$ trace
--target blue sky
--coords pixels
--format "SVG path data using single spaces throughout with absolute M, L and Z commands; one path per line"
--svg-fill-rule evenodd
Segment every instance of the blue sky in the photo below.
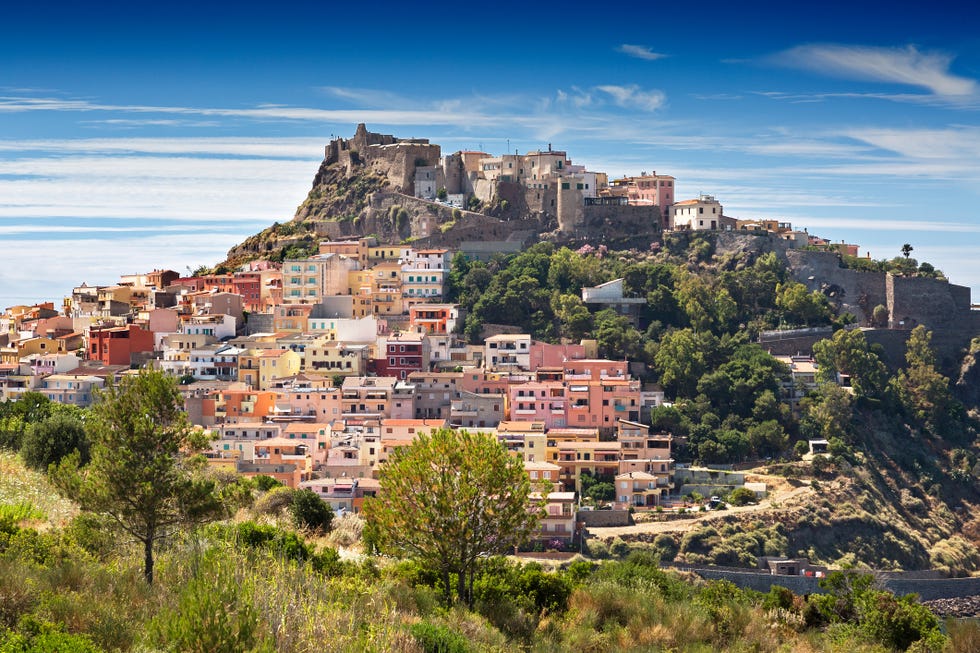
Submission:
M 404 137 L 427 137 L 448 152 L 463 148 L 496 152 L 553 147 L 566 150 L 574 162 L 617 175 L 654 171 L 677 177 L 677 199 L 713 193 L 736 218 L 779 218 L 831 239 L 856 243 L 875 258 L 892 258 L 907 241 L 915 258 L 931 262 L 980 299 L 980 99 L 980 34 L 977 10 L 942 1 L 906 7 L 896 3 L 727 3 L 653 9 L 651 3 L 592 8 L 568 5 L 534 8 L 456 3 L 415 5 L 305 3 L 249 4 L 99 2 L 5 7 L 0 33 L 0 305 L 62 298 L 74 284 L 112 283 L 121 274 L 166 267 L 179 270 L 220 261 L 229 247 L 276 220 L 288 220 L 305 196 L 329 138 L 352 135 L 356 124 Z

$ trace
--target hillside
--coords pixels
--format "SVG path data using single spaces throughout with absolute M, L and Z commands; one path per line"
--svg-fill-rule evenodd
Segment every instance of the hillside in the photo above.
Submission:
M 905 650 L 967 652 L 979 635 L 975 623 L 939 620 L 913 599 L 900 599 L 868 585 L 859 577 L 841 578 L 828 595 L 797 596 L 778 588 L 766 594 L 740 590 L 725 581 L 704 581 L 694 575 L 661 570 L 647 546 L 628 549 L 621 558 L 595 564 L 578 557 L 563 565 L 543 565 L 496 558 L 487 560 L 475 582 L 475 605 L 441 606 L 439 585 L 418 563 L 358 555 L 339 555 L 336 546 L 359 546 L 357 518 L 349 515 L 325 537 L 296 531 L 281 505 L 282 488 L 233 483 L 237 517 L 184 534 L 161 549 L 158 580 L 150 587 L 140 577 L 141 551 L 124 541 L 105 537 L 104 524 L 90 515 L 72 517 L 72 506 L 46 502 L 44 511 L 19 498 L 21 509 L 10 510 L 10 486 L 51 489 L 42 475 L 25 470 L 14 455 L 0 454 L 4 475 L 0 480 L 0 651 L 76 651 L 80 652 L 168 650 L 298 652 L 316 650 L 355 651 L 403 652 L 450 651 L 454 653 L 585 649 L 594 652 L 668 650 L 838 651 L 844 646 L 853 651 Z
M 646 247 L 660 236 L 663 217 L 658 206 L 585 205 L 580 191 L 574 202 L 563 202 L 553 183 L 538 190 L 504 177 L 490 182 L 462 172 L 462 152 L 451 155 L 442 163 L 440 147 L 423 139 L 406 139 L 370 132 L 361 123 L 352 139 L 337 138 L 325 147 L 325 157 L 314 176 L 310 190 L 290 221 L 275 224 L 232 248 L 219 267 L 233 267 L 257 258 L 276 260 L 314 252 L 316 240 L 376 236 L 381 244 L 409 243 L 456 248 L 463 242 L 514 241 L 525 244 L 543 240 L 577 246 L 592 243 L 621 248 Z M 453 190 L 457 207 L 432 196 L 424 200 L 416 190 L 416 173 L 421 171 L 438 179 L 439 183 L 462 186 Z
M 676 552 L 680 560 L 750 565 L 767 550 L 833 565 L 939 570 L 959 576 L 980 569 L 980 525 L 971 517 L 980 500 L 977 434 L 976 345 L 980 322 L 970 309 L 969 289 L 950 283 L 938 269 L 905 256 L 881 262 L 844 256 L 837 252 L 793 249 L 784 240 L 766 233 L 640 233 L 641 246 L 629 250 L 587 245 L 574 251 L 556 242 L 541 242 L 514 256 L 487 264 L 456 259 L 446 299 L 460 304 L 465 314 L 464 335 L 475 344 L 496 324 L 519 328 L 549 342 L 596 338 L 601 357 L 632 360 L 635 375 L 663 387 L 673 407 L 653 412 L 653 424 L 678 436 L 677 460 L 717 465 L 759 460 L 760 473 L 783 476 L 794 490 L 786 500 L 771 501 L 766 510 L 733 511 L 698 530 L 685 525 L 676 530 L 656 528 L 664 554 Z M 465 240 L 550 239 L 555 235 L 553 218 L 530 209 L 516 193 L 487 206 L 471 201 L 469 212 L 408 195 L 416 171 L 437 159 L 439 146 L 370 133 L 361 126 L 353 139 L 332 141 L 307 196 L 290 222 L 274 225 L 231 251 L 228 265 L 256 257 L 279 259 L 313 253 L 318 239 L 374 234 L 383 242 L 438 243 L 453 247 Z M 794 413 L 775 404 L 786 374 L 764 352 L 786 355 L 812 351 L 825 372 L 823 383 L 840 373 L 853 381 L 850 395 L 815 388 Z M 648 300 L 629 316 L 584 305 L 581 289 L 623 278 L 625 295 Z M 798 448 L 814 437 L 831 440 L 831 455 L 813 462 L 799 461 Z M 914 333 L 923 341 L 914 347 L 908 345 Z M 734 537 L 756 531 L 752 539 Z

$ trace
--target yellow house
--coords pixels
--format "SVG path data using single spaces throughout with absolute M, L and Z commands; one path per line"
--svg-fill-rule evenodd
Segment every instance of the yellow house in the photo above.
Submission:
M 259 364 L 261 355 L 266 350 L 258 349 L 248 349 L 240 354 L 238 360 L 239 365 L 238 370 L 238 381 L 246 384 L 253 389 L 258 389 L 259 379 Z
M 59 352 L 60 345 L 59 341 L 55 339 L 46 337 L 33 337 L 13 343 L 16 347 L 18 351 L 18 356 L 22 358 L 34 354 L 46 354 Z
M 301 358 L 298 353 L 283 349 L 272 349 L 262 351 L 258 357 L 258 390 L 267 390 L 272 388 L 275 381 L 282 378 L 297 375 L 301 368 Z
M 304 351 L 303 358 L 304 368 L 307 373 L 350 376 L 364 376 L 367 372 L 369 347 L 365 345 L 349 345 L 341 342 L 319 339 L 309 344 Z

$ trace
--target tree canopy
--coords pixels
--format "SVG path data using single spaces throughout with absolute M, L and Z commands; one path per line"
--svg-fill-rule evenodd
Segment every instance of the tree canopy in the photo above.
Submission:
M 446 604 L 452 602 L 452 574 L 456 575 L 458 598 L 471 603 L 473 576 L 480 561 L 491 555 L 505 552 L 527 541 L 536 528 L 541 517 L 541 506 L 532 496 L 532 486 L 521 459 L 510 456 L 504 447 L 491 435 L 446 429 L 419 435 L 411 445 L 396 450 L 380 470 L 380 486 L 377 496 L 364 502 L 364 515 L 381 551 L 414 559 L 440 575 Z
M 99 392 L 87 424 L 91 445 L 91 463 L 79 469 L 79 456 L 75 453 L 64 460 L 55 477 L 58 484 L 86 510 L 107 516 L 124 532 L 136 539 L 144 548 L 144 576 L 147 583 L 153 583 L 155 542 L 172 534 L 179 525 L 206 520 L 216 515 L 220 506 L 213 491 L 213 483 L 196 473 L 192 455 L 206 446 L 205 435 L 192 429 L 182 408 L 183 404 L 175 379 L 159 371 L 141 370 L 137 375 L 129 376 Z

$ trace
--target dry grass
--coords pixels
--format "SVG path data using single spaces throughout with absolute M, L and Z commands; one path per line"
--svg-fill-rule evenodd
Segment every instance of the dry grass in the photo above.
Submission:
M 28 503 L 44 515 L 35 527 L 41 530 L 52 527 L 62 528 L 79 512 L 76 505 L 61 497 L 43 474 L 27 469 L 17 455 L 7 451 L 0 451 L 0 504 L 17 504 Z

